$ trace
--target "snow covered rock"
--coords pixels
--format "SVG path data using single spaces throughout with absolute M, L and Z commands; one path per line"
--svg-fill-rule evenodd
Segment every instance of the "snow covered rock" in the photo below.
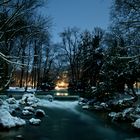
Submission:
M 30 124 L 37 125 L 39 125 L 41 121 L 40 119 L 31 118 L 30 121 L 29 119 Z
M 31 107 L 36 108 L 37 106 L 37 104 L 35 103 L 31 105 Z
M 16 140 L 24 140 L 23 136 L 21 135 L 17 135 L 16 138 Z
M 121 99 L 113 103 L 120 105 L 120 106 L 124 106 L 127 107 L 132 105 L 133 103 L 134 98 L 123 98 L 125 99 Z
M 44 117 L 46 115 L 44 111 L 41 109 L 37 109 L 35 113 L 35 116 L 38 117 Z
M 19 104 L 9 104 L 9 111 L 11 114 L 15 112 L 16 110 L 20 110 Z
M 24 110 L 23 109 L 22 114 L 26 116 L 28 115 L 32 115 L 34 113 L 29 111 L 30 110 Z
M 103 108 L 107 108 L 109 106 L 105 103 L 103 102 L 99 105 L 102 106 Z
M 104 109 L 104 107 L 96 104 L 92 107 L 94 107 L 94 109 L 100 111 Z
M 83 98 L 79 98 L 78 104 L 81 105 L 86 105 L 88 101 L 88 99 Z
M 2 127 L 6 128 L 10 128 L 18 126 L 21 126 L 26 124 L 25 120 L 22 119 L 17 117 L 13 117 L 8 111 L 9 110 L 4 109 L 0 109 L 0 123 Z
M 126 108 L 122 113 L 123 118 L 124 117 L 128 117 L 130 114 L 131 113 L 134 111 L 134 108 Z
M 140 129 L 140 119 L 138 119 L 133 123 L 131 124 L 136 128 Z
M 93 106 L 96 102 L 97 101 L 95 97 L 94 99 L 90 99 L 87 103 L 89 105 Z
M 24 106 L 24 110 L 27 110 L 31 112 L 34 112 L 34 108 L 30 106 L 26 106 L 25 108 Z
M 15 104 L 9 104 L 6 100 L 2 102 L 4 103 L 0 106 L 0 110 L 3 109 L 4 109 L 11 113 L 11 114 L 15 112 L 16 110 L 20 110 L 20 107 L 18 101 L 17 103 L 17 100 Z
M 134 119 L 132 115 L 132 114 L 134 110 L 133 108 L 127 108 L 121 112 L 117 112 L 116 114 L 116 112 L 112 112 L 107 115 L 114 121 L 134 121 Z
M 136 107 L 135 112 L 138 114 L 140 114 L 140 107 Z
M 107 115 L 112 118 L 116 116 L 117 113 L 116 112 L 112 112 Z
M 21 104 L 30 105 L 34 104 L 38 102 L 38 100 L 35 96 L 34 94 L 26 93 L 28 94 L 24 94 L 22 97 L 21 101 L 20 102 Z
M 32 115 L 34 111 L 34 108 L 30 106 L 26 106 L 26 108 L 25 106 L 22 112 L 23 115 Z
M 110 106 L 111 110 L 115 111 L 116 112 L 123 111 L 124 109 L 132 107 L 134 102 L 134 98 L 122 98 L 124 99 L 116 100 L 112 101 L 111 105 Z
M 85 110 L 90 108 L 89 105 L 84 105 L 83 104 L 82 109 L 86 109 Z
M 120 112 L 119 112 L 115 114 L 114 115 L 112 119 L 114 121 L 121 121 L 125 118 L 122 117 L 122 113 Z
M 12 104 L 16 104 L 17 103 L 15 98 L 11 97 L 13 98 L 10 98 L 6 99 L 7 103 Z
M 51 102 L 53 101 L 53 96 L 51 95 L 46 95 L 46 99 Z

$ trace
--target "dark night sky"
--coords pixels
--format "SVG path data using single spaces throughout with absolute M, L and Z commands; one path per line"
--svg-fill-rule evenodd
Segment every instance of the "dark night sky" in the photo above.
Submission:
M 100 27 L 104 29 L 107 29 L 107 27 L 109 24 L 109 14 L 111 3 L 112 0 L 49 0 L 46 10 L 42 10 L 44 11 L 43 13 L 48 15 L 52 17 L 53 19 L 52 33 L 53 37 L 53 41 L 55 42 L 59 41 L 59 37 L 58 33 L 62 32 L 66 27 L 77 27 L 83 30 L 87 29 L 92 30 L 95 28 L 93 27 Z

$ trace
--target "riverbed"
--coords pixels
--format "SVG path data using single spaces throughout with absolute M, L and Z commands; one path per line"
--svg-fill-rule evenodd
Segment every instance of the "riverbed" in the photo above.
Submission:
M 14 128 L 7 131 L 4 131 L 6 130 L 0 132 L 0 140 L 15 140 L 20 139 L 16 137 L 21 135 L 21 139 L 28 140 L 140 140 L 140 134 L 130 127 L 131 125 L 127 123 L 115 123 L 108 120 L 106 113 L 83 110 L 78 104 L 78 100 L 70 100 L 64 99 L 66 100 L 57 100 L 57 99 L 45 106 L 40 108 L 44 110 L 47 114 L 44 118 L 40 119 L 43 120 L 39 126 L 35 126 L 31 125 L 28 122 L 25 126 L 18 128 Z M 27 118 L 23 117 L 26 121 L 33 116 L 28 116 Z M 40 97 L 43 101 L 45 98 L 45 94 L 44 96 L 40 96 Z

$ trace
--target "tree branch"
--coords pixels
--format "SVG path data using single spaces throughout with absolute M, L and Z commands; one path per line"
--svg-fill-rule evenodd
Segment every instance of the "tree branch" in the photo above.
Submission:
M 4 5 L 5 4 L 6 4 L 12 0 L 8 0 L 6 1 L 2 1 L 4 2 L 0 3 L 0 6 Z

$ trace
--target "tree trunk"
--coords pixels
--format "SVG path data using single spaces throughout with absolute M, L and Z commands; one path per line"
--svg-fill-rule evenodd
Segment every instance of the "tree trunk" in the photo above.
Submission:
M 20 88 L 23 87 L 23 81 L 24 71 L 24 67 L 22 65 L 21 71 L 20 84 Z M 25 47 L 22 45 L 24 44 L 21 45 L 22 49 L 22 58 L 21 63 L 24 64 L 24 60 L 25 52 Z

